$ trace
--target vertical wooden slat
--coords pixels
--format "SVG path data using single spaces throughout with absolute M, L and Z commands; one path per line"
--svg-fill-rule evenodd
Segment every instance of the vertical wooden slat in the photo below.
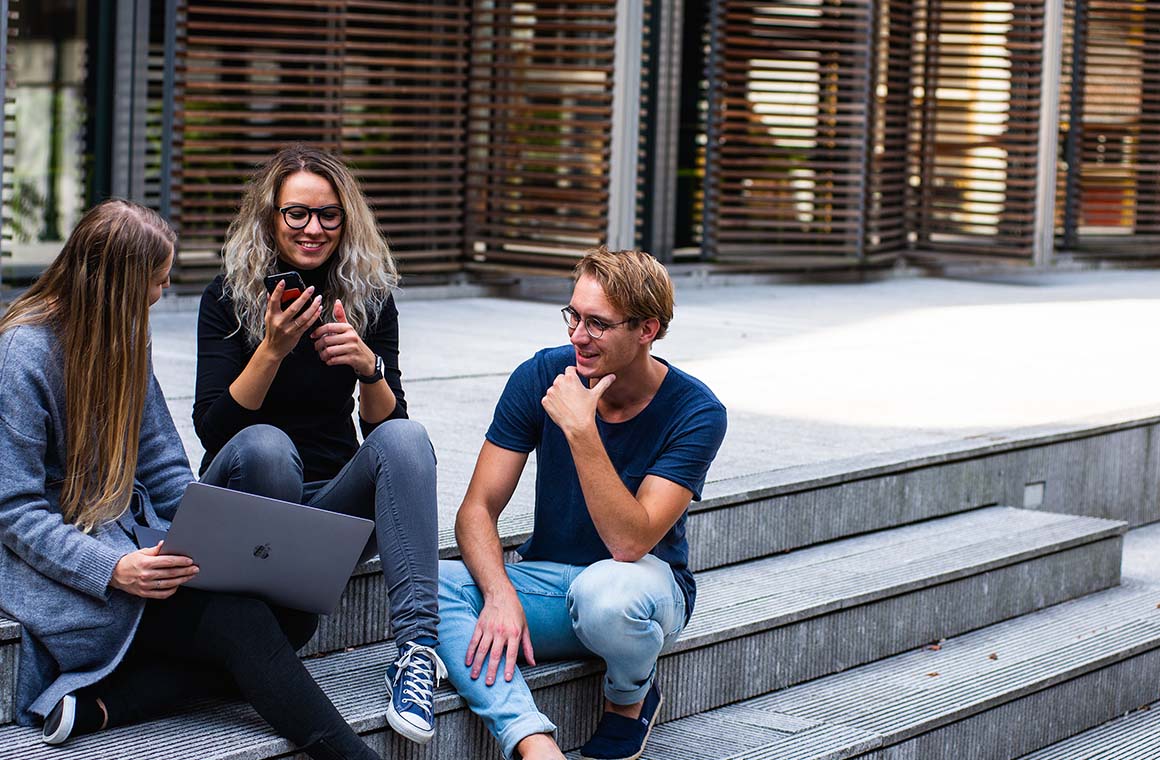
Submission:
M 162 186 L 172 179 L 162 175 L 162 145 L 171 138 L 163 130 L 163 111 L 165 76 L 165 40 L 167 19 L 165 9 L 165 3 L 153 2 L 150 9 L 146 78 L 146 95 L 147 103 L 145 119 L 144 203 L 155 209 L 161 209 Z
M 1081 52 L 1086 48 L 1087 14 L 1087 0 L 1064 0 L 1064 21 L 1060 92 L 1059 157 L 1057 168 L 1056 199 L 1056 235 L 1061 236 L 1058 245 L 1064 249 L 1073 248 L 1077 240 L 1078 227 L 1079 165 L 1077 160 L 1083 127 L 1083 88 L 1085 57 Z
M 911 122 L 910 103 L 913 84 L 911 59 L 915 45 L 914 6 L 910 0 L 883 0 L 877 5 L 873 40 L 874 50 L 874 78 L 871 82 L 869 132 L 867 139 L 869 154 L 866 181 L 865 254 L 872 257 L 900 252 L 908 246 L 907 214 L 910 170 L 908 144 Z
M 11 99 L 9 83 L 10 63 L 10 48 L 16 36 L 16 22 L 20 0 L 5 0 L 0 6 L 0 45 L 3 53 L 0 57 L 0 113 L 1 117 L 0 132 L 0 259 L 11 255 L 10 247 L 12 236 L 10 221 L 10 205 L 13 195 L 12 170 L 14 162 L 14 108 Z M 0 274 L 0 287 L 4 284 Z

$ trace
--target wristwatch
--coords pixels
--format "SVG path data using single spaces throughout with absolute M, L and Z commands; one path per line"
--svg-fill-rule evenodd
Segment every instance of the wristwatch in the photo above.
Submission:
M 376 354 L 373 374 L 367 375 L 356 375 L 357 380 L 361 383 L 368 384 L 376 383 L 383 379 L 383 359 Z

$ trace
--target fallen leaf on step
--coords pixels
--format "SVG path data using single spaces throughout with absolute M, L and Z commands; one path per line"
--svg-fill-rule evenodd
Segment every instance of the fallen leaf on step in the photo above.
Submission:
M 932 644 L 928 645 L 924 648 L 929 651 L 941 651 L 941 645 L 937 643 Z
M 931 672 L 926 674 L 929 677 L 938 677 L 940 674 L 937 672 Z
M 998 657 L 997 653 L 992 653 L 988 655 L 988 659 L 993 660 L 993 661 L 998 659 Z

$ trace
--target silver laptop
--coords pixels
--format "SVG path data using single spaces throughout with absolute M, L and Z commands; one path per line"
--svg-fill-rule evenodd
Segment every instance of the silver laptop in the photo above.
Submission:
M 193 588 L 256 596 L 279 605 L 329 615 L 335 608 L 375 525 L 370 520 L 194 482 L 188 486 L 168 533 L 149 528 L 136 529 L 140 546 L 154 546 L 164 538 L 162 553 L 190 556 L 199 567 L 199 574 L 185 585 Z

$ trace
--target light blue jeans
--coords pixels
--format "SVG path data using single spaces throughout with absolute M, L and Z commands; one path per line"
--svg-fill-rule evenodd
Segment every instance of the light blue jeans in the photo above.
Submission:
M 507 572 L 523 606 L 537 662 L 595 656 L 605 661 L 604 695 L 614 704 L 632 704 L 643 699 L 651 686 L 659 653 L 674 642 L 685 625 L 685 600 L 668 564 L 651 554 L 631 564 L 607 559 L 585 567 L 533 560 L 507 565 Z M 439 562 L 439 655 L 447 666 L 450 681 L 499 742 L 505 757 L 512 758 L 518 742 L 534 733 L 554 733 L 556 726 L 538 710 L 518 666 L 511 682 L 503 680 L 504 662 L 499 663 L 495 684 L 488 686 L 485 681 L 486 665 L 478 678 L 473 680 L 464 659 L 485 600 L 465 565 L 457 560 Z

